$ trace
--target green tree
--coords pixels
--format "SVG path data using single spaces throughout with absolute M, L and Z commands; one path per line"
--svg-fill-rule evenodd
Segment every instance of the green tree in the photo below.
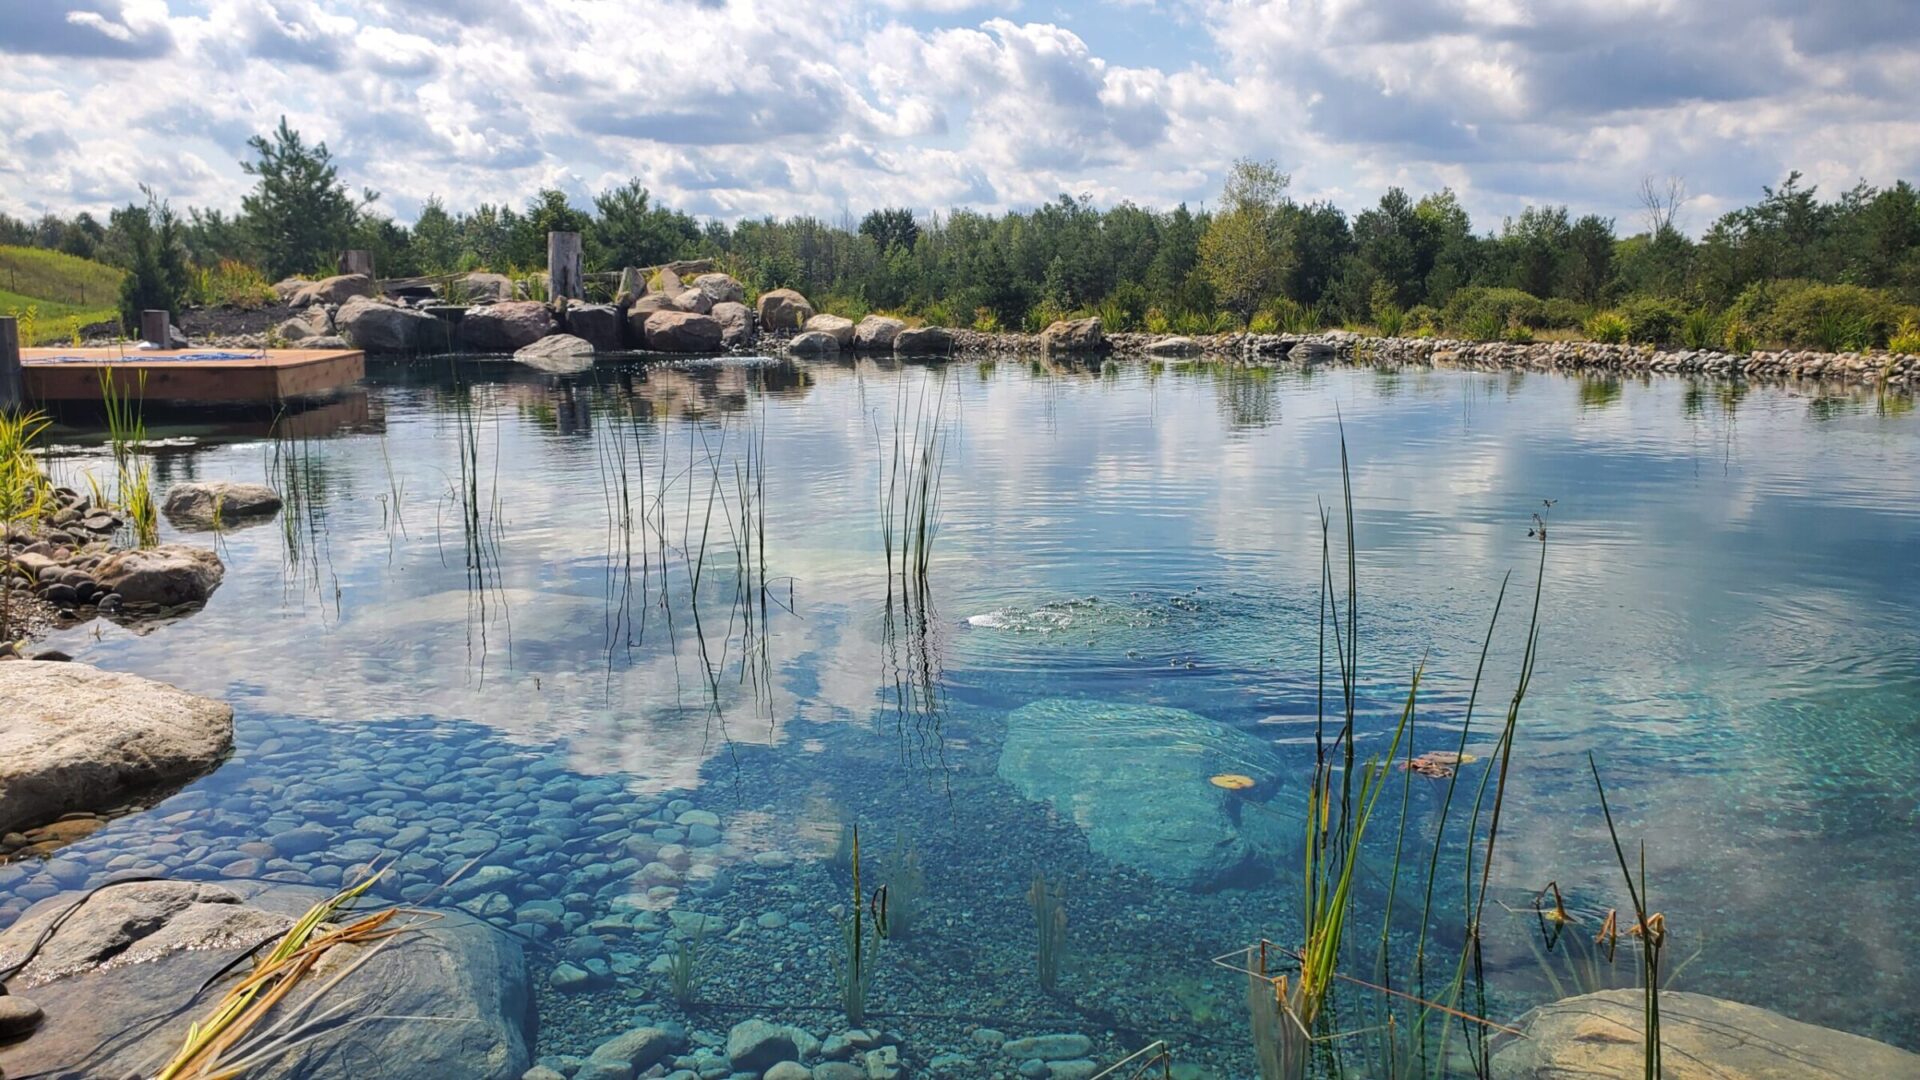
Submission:
M 1283 211 L 1289 178 L 1271 162 L 1240 159 L 1231 168 L 1223 191 L 1221 207 L 1200 239 L 1198 253 L 1199 268 L 1212 286 L 1220 303 L 1244 320 L 1263 303 L 1279 293 L 1293 262 L 1288 223 Z
M 110 228 L 125 244 L 127 274 L 122 281 L 119 306 L 123 327 L 129 335 L 138 333 L 142 311 L 152 310 L 178 311 L 189 284 L 181 222 L 168 203 L 143 184 L 140 191 L 148 197 L 146 206 L 131 204 L 111 214 Z
M 243 199 L 242 210 L 269 276 L 278 278 L 331 265 L 348 243 L 361 208 L 378 197 L 368 189 L 358 204 L 338 178 L 329 150 L 323 141 L 307 148 L 299 133 L 290 128 L 284 116 L 271 137 L 255 136 L 248 143 L 258 160 L 242 163 L 242 170 L 258 179 L 254 191 Z
M 920 229 L 911 211 L 904 208 L 873 209 L 860 221 L 859 234 L 869 237 L 883 254 L 899 247 L 911 250 L 918 239 Z
M 461 253 L 461 244 L 458 225 L 437 196 L 429 196 L 424 203 L 412 230 L 411 236 L 414 259 L 425 273 L 448 273 L 457 269 Z
M 1600 305 L 1612 279 L 1615 244 L 1613 220 L 1589 214 L 1573 223 L 1565 238 L 1567 251 L 1564 260 L 1562 285 L 1564 294 L 1589 305 Z
M 699 230 L 691 217 L 651 204 L 649 191 L 637 178 L 595 196 L 596 217 L 590 235 L 591 246 L 597 249 L 596 264 L 611 267 L 645 267 L 667 262 L 687 254 L 700 239 Z

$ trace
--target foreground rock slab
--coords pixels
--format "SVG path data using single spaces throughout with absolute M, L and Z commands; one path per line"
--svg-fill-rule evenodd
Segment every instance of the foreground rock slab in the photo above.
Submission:
M 174 788 L 211 770 L 232 749 L 233 711 L 229 705 L 133 675 L 103 671 L 77 663 L 15 661 L 0 664 L 0 773 L 0 834 L 49 823 L 70 812 L 108 810 L 140 795 Z
M 1274 815 L 1241 811 L 1235 800 L 1271 795 L 1278 787 L 1279 761 L 1264 742 L 1187 710 L 1074 699 L 1046 699 L 1009 713 L 1007 735 L 997 767 L 998 775 L 1029 799 L 1049 802 L 1061 816 L 1084 829 L 1093 852 L 1169 883 L 1201 891 L 1226 887 L 1259 873 L 1258 855 L 1279 853 L 1288 842 Z M 1233 794 L 1211 783 L 1212 776 L 1238 773 L 1256 781 L 1249 790 Z M 1117 762 L 1126 762 L 1128 782 L 1114 782 Z
M 220 884 L 167 881 L 108 886 L 72 913 L 11 984 L 39 1004 L 45 1015 L 30 1038 L 0 1048 L 0 1073 L 108 1078 L 152 1074 L 233 981 L 231 973 L 202 994 L 202 984 L 256 943 L 275 939 L 327 891 L 309 887 L 240 882 Z M 355 963 L 360 963 L 318 1006 L 353 1000 L 346 1022 L 246 1075 L 253 1080 L 378 1076 L 392 1080 L 517 1080 L 530 1065 L 529 1043 L 534 1022 L 524 958 L 518 943 L 466 915 L 447 913 L 407 921 L 408 930 L 368 957 L 371 947 L 336 948 L 293 993 L 296 1001 Z M 55 918 L 85 894 L 63 893 L 38 903 L 0 937 L 0 969 L 18 963 Z M 405 1021 L 349 1022 L 355 1016 L 408 1017 Z
M 1819 1077 L 1825 1080 L 1865 1080 L 1920 1076 L 1920 1055 L 1858 1036 L 1788 1019 L 1765 1009 L 1693 993 L 1663 992 L 1660 998 L 1663 1076 L 1668 1080 L 1791 1080 Z M 1560 1080 L 1566 1078 L 1639 1076 L 1644 1066 L 1643 991 L 1623 989 L 1576 996 L 1528 1012 L 1516 1025 L 1528 1037 L 1512 1040 L 1493 1054 L 1490 1069 L 1495 1080 Z
M 176 484 L 168 489 L 161 508 L 171 523 L 182 529 L 209 530 L 217 526 L 257 524 L 268 520 L 282 508 L 282 500 L 276 491 L 266 485 L 228 481 L 196 481 Z
M 513 359 L 520 363 L 545 372 L 560 374 L 578 373 L 588 370 L 593 366 L 595 349 L 592 343 L 582 338 L 566 334 L 557 334 L 542 339 L 515 352 Z

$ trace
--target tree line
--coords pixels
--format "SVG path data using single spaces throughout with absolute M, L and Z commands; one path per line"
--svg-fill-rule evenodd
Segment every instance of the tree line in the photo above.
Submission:
M 1775 343 L 1842 348 L 1913 344 L 1920 299 L 1920 191 L 1904 180 L 1882 189 L 1862 183 L 1829 199 L 1793 172 L 1751 205 L 1723 214 L 1694 239 L 1678 226 L 1686 195 L 1679 181 L 1642 185 L 1640 219 L 1626 230 L 1613 218 L 1533 205 L 1479 232 L 1452 190 L 1412 195 L 1396 186 L 1355 215 L 1327 202 L 1293 200 L 1288 176 L 1266 161 L 1237 161 L 1215 206 L 1154 209 L 1126 201 L 1104 209 L 1068 194 L 1027 211 L 924 213 L 889 207 L 835 222 L 807 216 L 705 222 L 657 203 L 638 179 L 603 192 L 581 207 L 559 190 L 541 190 L 520 207 L 489 204 L 453 211 L 435 197 L 407 227 L 381 212 L 375 191 L 351 191 L 324 143 L 309 144 L 285 123 L 250 142 L 253 189 L 235 210 L 192 208 L 180 215 L 158 196 L 113 212 L 104 225 L 86 213 L 27 222 L 0 215 L 0 242 L 53 248 L 127 268 L 140 303 L 192 294 L 194 281 L 238 281 L 255 293 L 279 277 L 329 273 L 340 250 L 368 248 L 383 276 L 445 275 L 483 269 L 520 275 L 543 268 L 548 230 L 580 231 L 590 272 L 709 256 L 753 288 L 796 287 L 825 309 L 853 315 L 884 310 L 980 329 L 1034 328 L 1069 313 L 1098 313 L 1112 329 L 1196 332 L 1359 326 L 1386 332 L 1530 340 L 1537 334 L 1736 348 Z

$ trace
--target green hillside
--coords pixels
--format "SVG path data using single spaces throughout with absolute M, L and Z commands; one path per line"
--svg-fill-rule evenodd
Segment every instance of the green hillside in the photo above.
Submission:
M 23 345 L 67 340 L 75 318 L 80 326 L 117 319 L 117 300 L 123 272 L 103 264 L 49 250 L 0 245 L 0 313 L 21 318 Z M 33 309 L 32 326 L 26 325 L 29 309 Z

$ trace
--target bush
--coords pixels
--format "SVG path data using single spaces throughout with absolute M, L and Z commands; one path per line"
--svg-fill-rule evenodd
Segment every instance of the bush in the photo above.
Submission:
M 1665 298 L 1644 296 L 1629 299 L 1620 310 L 1627 325 L 1628 340 L 1637 344 L 1663 345 L 1676 340 L 1685 315 L 1674 302 Z
M 1509 325 L 1501 335 L 1503 341 L 1513 344 L 1532 344 L 1535 339 L 1532 329 L 1520 323 L 1516 322 Z
M 1902 354 L 1920 354 L 1920 321 L 1913 316 L 1908 316 L 1902 320 L 1901 324 L 1890 337 L 1888 343 L 1889 351 Z
M 1592 309 L 1575 301 L 1560 297 L 1553 297 L 1542 302 L 1537 322 L 1530 324 L 1537 328 L 1567 330 L 1576 330 L 1581 328 L 1592 313 Z
M 1273 334 L 1279 331 L 1279 323 L 1277 317 L 1269 310 L 1263 310 L 1255 313 L 1249 322 L 1248 329 L 1252 334 Z
M 187 299 L 193 304 L 201 307 L 217 306 L 253 310 L 273 304 L 278 300 L 270 284 L 259 269 L 236 260 L 224 259 L 214 268 L 197 268 L 191 272 Z
M 1457 290 L 1450 296 L 1443 311 L 1443 322 L 1449 329 L 1477 340 L 1497 340 L 1509 325 L 1544 327 L 1545 308 L 1538 298 L 1519 289 L 1473 286 Z
M 1756 283 L 1744 290 L 1733 306 L 1733 316 L 1751 326 L 1759 339 L 1787 346 L 1816 348 L 1831 351 L 1867 349 L 1888 342 L 1907 312 L 1886 292 L 1853 285 L 1830 285 L 1798 280 Z
M 1388 304 L 1375 308 L 1375 326 L 1381 336 L 1390 338 L 1400 336 L 1406 324 L 1406 314 L 1395 305 Z
M 1720 318 L 1704 308 L 1696 308 L 1686 313 L 1680 327 L 1679 340 L 1687 348 L 1700 350 L 1717 348 L 1723 339 L 1724 334 Z
M 1164 334 L 1168 332 L 1171 326 L 1171 321 L 1161 309 L 1156 307 L 1148 309 L 1144 317 L 1145 328 L 1149 333 L 1158 334 Z
M 1587 337 L 1594 342 L 1608 344 L 1623 344 L 1628 340 L 1629 329 L 1626 317 L 1615 311 L 1604 311 L 1595 315 L 1586 322 L 1584 330 Z
M 992 308 L 985 306 L 975 308 L 972 326 L 974 330 L 985 333 L 998 333 L 1002 327 L 998 314 Z
M 1750 326 L 1735 316 L 1728 315 L 1722 333 L 1721 346 L 1724 351 L 1736 354 L 1746 354 L 1752 352 L 1756 344 L 1754 332 Z

